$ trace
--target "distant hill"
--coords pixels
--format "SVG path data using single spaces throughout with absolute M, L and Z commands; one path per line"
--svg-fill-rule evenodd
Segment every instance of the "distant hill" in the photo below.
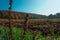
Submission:
M 31 16 L 28 18 L 33 19 L 38 19 L 49 18 L 49 19 L 56 18 L 60 18 L 60 13 L 56 13 L 55 15 L 50 14 L 49 16 L 44 15 L 40 15 L 31 13 L 19 12 L 12 11 L 11 14 L 11 18 L 17 19 L 15 18 L 18 17 L 20 19 L 24 19 L 25 15 L 28 14 Z M 0 10 L 0 18 L 9 18 L 9 12 L 5 10 Z

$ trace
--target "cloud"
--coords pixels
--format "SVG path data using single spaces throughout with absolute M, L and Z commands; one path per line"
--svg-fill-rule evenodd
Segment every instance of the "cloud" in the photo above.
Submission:
M 46 5 L 45 5 L 43 9 L 40 13 L 44 15 L 54 14 L 58 12 L 60 12 L 60 0 L 48 0 Z

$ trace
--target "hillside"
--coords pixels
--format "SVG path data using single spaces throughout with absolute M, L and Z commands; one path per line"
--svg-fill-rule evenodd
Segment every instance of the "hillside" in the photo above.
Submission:
M 49 19 L 56 18 L 60 18 L 60 13 L 56 13 L 55 15 L 50 14 L 49 16 L 44 15 L 40 15 L 32 13 L 19 12 L 12 11 L 11 14 L 11 18 L 12 18 L 16 19 L 17 16 L 19 19 L 24 19 L 25 15 L 28 14 L 31 16 L 28 18 L 33 19 L 38 19 L 49 18 Z M 0 18 L 9 18 L 9 12 L 5 10 L 0 10 Z

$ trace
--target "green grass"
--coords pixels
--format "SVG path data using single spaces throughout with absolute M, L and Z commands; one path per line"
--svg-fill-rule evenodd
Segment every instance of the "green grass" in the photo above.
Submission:
M 1 26 L 0 24 L 0 40 L 9 40 L 10 33 L 9 35 L 10 32 L 8 31 L 10 31 L 8 27 L 5 27 L 6 31 L 5 33 L 4 28 L 4 26 Z M 21 40 L 21 38 L 23 34 L 23 29 L 21 28 L 12 27 L 13 36 L 14 40 Z M 31 32 L 27 32 L 27 34 L 25 36 L 25 40 L 33 40 L 33 34 Z M 45 37 L 41 36 L 38 32 L 38 34 L 35 38 L 35 40 L 47 40 L 47 37 Z M 58 40 L 60 40 L 60 36 L 58 36 Z M 52 39 L 55 39 L 53 37 L 55 36 L 53 36 Z M 6 34 L 7 32 L 7 36 Z

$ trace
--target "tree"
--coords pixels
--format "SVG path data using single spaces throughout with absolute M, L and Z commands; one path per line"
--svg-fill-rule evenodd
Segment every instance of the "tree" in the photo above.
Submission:
M 54 15 L 50 14 L 48 17 L 49 19 L 54 18 Z
M 56 18 L 60 18 L 60 13 L 57 13 L 56 16 Z

